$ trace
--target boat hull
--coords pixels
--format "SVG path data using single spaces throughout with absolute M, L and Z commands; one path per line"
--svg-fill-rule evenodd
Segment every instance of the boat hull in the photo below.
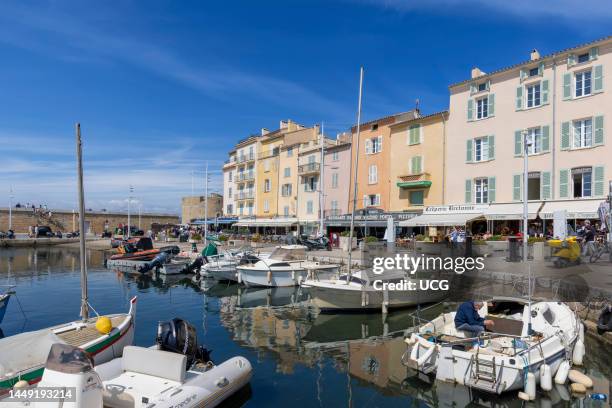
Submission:
M 7 309 L 10 298 L 10 294 L 4 294 L 0 295 L 0 323 L 1 323 L 5 315 Z
M 297 286 L 311 274 L 311 270 L 299 268 L 291 270 L 266 270 L 249 267 L 238 268 L 239 279 L 246 287 L 284 287 Z M 338 266 L 330 266 L 329 268 L 321 267 L 317 268 L 317 273 L 320 279 L 329 279 L 338 274 Z

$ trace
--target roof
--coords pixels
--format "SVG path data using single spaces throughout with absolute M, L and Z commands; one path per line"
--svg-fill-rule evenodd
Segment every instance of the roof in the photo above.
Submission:
M 372 120 L 366 122 L 360 123 L 360 127 L 363 127 L 378 122 L 384 121 L 384 120 L 404 115 L 416 112 L 413 110 L 408 110 L 410 111 L 401 112 L 390 115 L 389 115 Z M 356 129 L 357 125 L 356 124 L 351 127 L 351 131 L 353 131 Z
M 389 126 L 392 127 L 402 125 L 407 123 L 414 122 L 430 118 L 437 116 L 448 116 L 449 113 L 448 110 L 444 110 L 423 116 L 417 117 L 419 118 L 408 119 L 403 121 L 397 122 Z
M 602 38 L 585 43 L 559 51 L 543 56 L 538 59 L 534 60 L 529 60 L 525 61 L 503 68 L 498 69 L 487 74 L 480 76 L 476 78 L 471 78 L 449 85 L 449 88 L 451 88 L 471 82 L 474 80 L 480 80 L 485 78 L 489 78 L 499 73 L 515 69 L 521 66 L 531 64 L 545 60 L 551 58 L 559 56 L 559 55 L 604 42 L 612 39 L 612 36 L 607 36 Z

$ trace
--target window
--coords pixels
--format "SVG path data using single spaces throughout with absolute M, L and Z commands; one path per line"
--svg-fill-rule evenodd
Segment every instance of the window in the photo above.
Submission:
M 488 202 L 488 178 L 482 178 L 480 179 L 475 179 L 474 186 L 475 184 L 475 203 L 479 204 L 483 204 Z
M 338 161 L 339 159 L 339 153 L 337 151 L 333 151 L 335 152 L 332 152 L 332 160 L 334 161 Z
M 528 155 L 538 154 L 542 152 L 542 135 L 540 126 L 535 128 L 531 128 L 527 130 L 527 136 L 526 140 L 528 145 L 527 147 Z
M 479 138 L 475 139 L 474 143 L 475 147 L 475 161 L 479 162 L 480 161 L 485 161 L 489 160 L 489 137 Z
M 378 124 L 373 124 L 371 128 L 372 131 L 374 131 L 378 129 Z
M 232 179 L 232 174 L 233 174 L 231 170 L 228 175 L 228 179 L 231 183 Z
M 290 177 L 291 175 L 291 169 L 290 167 L 286 167 L 284 170 L 284 177 Z
M 482 92 L 487 90 L 487 83 L 485 82 L 478 84 L 478 92 Z
M 591 93 L 591 70 L 587 71 L 580 72 L 575 74 L 575 97 L 580 97 L 592 94 Z
M 310 155 L 308 158 L 308 164 L 312 164 L 315 163 L 315 155 Z
M 313 209 L 313 201 L 308 199 L 306 209 L 307 210 L 307 214 L 313 214 L 314 210 Z
M 288 183 L 289 184 L 284 184 L 282 187 L 281 193 L 283 197 L 287 197 L 291 196 L 292 192 L 292 184 Z
M 423 205 L 424 199 L 424 193 L 421 189 L 421 191 L 411 191 L 409 195 L 410 204 L 415 205 Z
M 269 160 L 265 160 L 264 163 L 264 171 L 266 171 L 266 172 L 270 170 L 270 162 Z
M 229 204 L 227 206 L 227 214 L 233 214 L 233 205 Z
M 270 192 L 271 188 L 271 184 L 270 179 L 265 179 L 264 182 L 264 192 Z
M 366 140 L 366 144 L 365 148 L 366 150 L 366 154 L 374 154 L 378 153 L 382 151 L 382 136 L 378 136 L 378 137 L 371 138 Z
M 583 168 L 572 169 L 573 195 L 574 198 L 592 197 L 592 167 L 583 167 Z
M 375 165 L 370 165 L 368 171 L 368 183 L 371 184 L 375 184 L 378 182 L 377 171 L 377 166 Z
M 540 200 L 541 190 L 541 177 L 539 172 L 530 172 L 528 175 L 528 200 Z
M 590 59 L 589 53 L 586 53 L 578 55 L 578 63 L 581 63 L 588 62 Z
M 284 216 L 287 217 L 289 216 L 289 206 L 284 206 Z
M 333 189 L 338 188 L 338 181 L 339 177 L 338 173 L 332 173 L 331 184 Z
M 370 195 L 364 195 L 363 198 L 363 206 L 366 207 L 375 206 L 379 206 L 380 204 L 380 194 L 372 194 Z
M 228 197 L 231 198 L 232 198 L 232 190 L 231 186 L 228 190 Z
M 242 204 L 239 204 L 239 215 L 244 215 L 244 204 L 240 203 Z
M 534 68 L 529 69 L 528 75 L 529 77 L 538 76 L 539 74 L 539 69 L 538 67 L 534 67 Z
M 252 202 L 250 205 L 249 203 L 247 207 L 248 213 L 249 216 L 253 215 L 253 207 Z
M 263 208 L 264 212 L 269 212 L 269 200 L 265 199 L 267 200 L 264 200 L 263 204 Z
M 532 84 L 534 85 L 527 86 L 526 90 L 527 92 L 527 106 L 528 108 L 540 106 L 541 104 L 541 87 L 539 82 L 536 84 Z
M 293 147 L 288 147 L 287 150 L 287 157 L 292 157 L 293 155 Z
M 582 120 L 578 120 L 573 122 L 574 143 L 574 148 L 579 148 L 590 147 L 593 145 L 592 130 L 592 119 L 586 119 Z
M 481 98 L 477 100 L 477 119 L 480 119 L 488 117 L 488 99 L 486 96 L 485 98 Z
M 332 200 L 331 203 L 331 215 L 335 215 L 333 216 L 339 215 L 338 201 L 336 200 Z
M 309 177 L 307 177 L 304 184 L 304 191 L 307 192 L 313 192 L 317 190 L 317 178 L 313 176 Z

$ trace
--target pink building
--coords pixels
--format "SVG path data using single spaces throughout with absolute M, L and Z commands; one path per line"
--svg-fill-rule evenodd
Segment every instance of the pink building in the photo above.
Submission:
M 325 151 L 324 162 L 325 166 L 323 176 L 323 204 L 324 214 L 325 218 L 347 214 L 350 212 L 349 203 L 350 199 L 349 194 L 351 179 L 351 143 L 346 139 L 339 137 L 334 145 L 328 146 Z

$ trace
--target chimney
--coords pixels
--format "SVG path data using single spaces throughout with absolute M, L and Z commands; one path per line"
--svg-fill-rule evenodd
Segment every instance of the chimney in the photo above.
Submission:
M 473 67 L 471 71 L 471 78 L 473 79 L 481 76 L 485 74 L 483 71 L 482 71 L 477 67 Z
M 268 134 L 269 132 L 269 130 L 265 128 L 261 128 L 261 136 L 264 136 Z
M 540 59 L 540 54 L 538 50 L 537 49 L 533 49 L 530 54 L 530 60 L 532 61 Z
M 281 120 L 279 125 L 279 129 L 287 129 L 289 124 L 290 120 L 284 121 L 286 120 Z

